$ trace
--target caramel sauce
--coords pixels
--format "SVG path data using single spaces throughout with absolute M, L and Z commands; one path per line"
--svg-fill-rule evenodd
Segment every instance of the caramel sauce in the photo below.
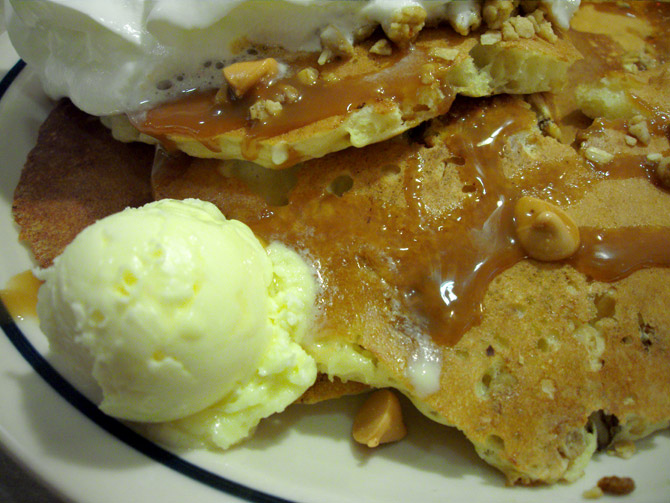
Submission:
M 37 293 L 42 282 L 35 277 L 30 270 L 14 275 L 8 282 L 5 288 L 0 291 L 0 298 L 2 301 L 11 317 L 17 319 L 23 319 L 27 317 L 36 317 Z
M 463 101 L 443 119 L 446 129 L 440 140 L 449 153 L 464 189 L 462 198 L 455 205 L 435 211 L 427 201 L 426 186 L 435 183 L 427 167 L 430 148 L 396 141 L 371 146 L 359 151 L 349 151 L 353 186 L 343 194 L 332 194 L 325 185 L 342 170 L 337 162 L 314 161 L 297 174 L 297 182 L 283 207 L 230 202 L 224 188 L 206 186 L 200 196 L 215 201 L 229 218 L 241 218 L 265 242 L 280 240 L 308 253 L 324 288 L 320 298 L 322 332 L 329 332 L 356 325 L 384 339 L 389 326 L 410 336 L 420 330 L 440 345 L 453 347 L 470 328 L 481 322 L 484 297 L 492 280 L 528 256 L 515 239 L 513 212 L 515 202 L 524 195 L 535 195 L 564 206 L 580 199 L 590 185 L 601 180 L 650 177 L 649 168 L 642 156 L 618 156 L 603 168 L 585 162 L 566 167 L 548 159 L 539 159 L 530 170 L 507 177 L 501 160 L 510 136 L 529 127 L 535 117 L 516 100 Z M 645 267 L 670 267 L 670 229 L 640 226 L 613 230 L 580 228 L 582 246 L 572 258 L 548 264 L 554 267 L 569 265 L 588 277 L 603 282 L 617 281 Z M 192 116 L 183 122 L 190 134 L 204 136 L 243 126 L 249 134 L 249 156 L 253 158 L 253 139 L 281 133 L 303 124 L 351 110 L 376 88 L 379 95 L 402 99 L 401 89 L 415 89 L 418 83 L 410 76 L 395 83 L 398 73 L 392 68 L 372 86 L 365 78 L 316 88 L 301 104 L 311 104 L 274 122 L 252 125 L 241 114 L 196 125 Z M 571 32 L 571 40 L 589 57 L 572 68 L 569 89 L 557 96 L 560 125 L 581 130 L 591 123 L 574 108 L 573 87 L 612 70 L 620 70 L 622 50 L 606 36 Z M 366 164 L 369 159 L 385 159 L 403 179 L 397 205 L 375 195 L 376 187 L 383 193 L 384 166 Z M 165 110 L 159 110 L 144 123 L 167 135 Z M 411 51 L 399 60 L 411 76 L 417 72 Z M 656 134 L 668 128 L 664 116 L 659 115 L 651 130 Z M 572 170 L 582 173 L 577 180 L 563 175 Z M 432 159 L 431 169 L 441 169 Z M 201 108 L 211 110 L 211 103 Z M 377 322 L 381 316 L 387 324 Z
M 432 210 L 425 190 L 434 183 L 432 170 L 439 168 L 429 149 L 404 142 L 377 145 L 350 152 L 352 188 L 337 196 L 326 185 L 340 173 L 328 159 L 313 161 L 296 173 L 296 185 L 289 189 L 286 205 L 272 206 L 264 202 L 246 207 L 230 198 L 220 186 L 211 187 L 212 181 L 204 182 L 211 195 L 197 195 L 215 201 L 229 218 L 243 219 L 266 243 L 277 239 L 308 252 L 324 285 L 320 302 L 322 331 L 336 331 L 386 306 L 394 306 L 386 316 L 394 328 L 409 335 L 422 330 L 440 345 L 453 346 L 471 328 L 480 323 L 483 312 L 483 299 L 493 279 L 527 256 L 515 238 L 513 211 L 515 202 L 524 195 L 535 195 L 564 206 L 580 199 L 591 183 L 604 179 L 646 176 L 646 167 L 638 160 L 627 167 L 610 167 L 610 171 L 598 171 L 586 163 L 568 168 L 585 174 L 576 180 L 562 175 L 566 167 L 550 159 L 540 159 L 530 168 L 507 176 L 501 160 L 511 135 L 529 128 L 535 116 L 515 99 L 484 102 L 461 100 L 445 119 L 446 131 L 436 148 L 449 155 L 464 189 L 460 203 L 438 211 Z M 643 267 L 666 266 L 670 260 L 669 229 L 640 228 L 615 231 L 583 229 L 583 245 L 575 257 L 553 265 L 569 264 L 586 275 L 602 281 L 615 281 Z M 374 193 L 383 184 L 384 166 L 366 164 L 367 159 L 385 158 L 391 166 L 403 166 L 398 171 L 401 202 L 394 204 Z M 374 331 L 373 321 L 365 320 L 360 323 Z
M 244 130 L 243 155 L 250 160 L 257 158 L 257 139 L 278 136 L 324 119 L 339 116 L 343 117 L 367 104 L 415 102 L 418 89 L 422 86 L 419 75 L 421 66 L 432 60 L 419 48 L 412 48 L 389 58 L 384 68 L 361 75 L 347 76 L 331 82 L 321 78 L 313 85 L 305 85 L 294 75 L 253 89 L 240 99 L 232 100 L 225 104 L 218 104 L 215 100 L 216 90 L 191 92 L 183 98 L 131 117 L 133 124 L 142 132 L 162 140 L 171 134 L 196 139 L 212 151 L 218 151 L 215 136 L 237 130 Z M 301 97 L 293 103 L 284 103 L 280 113 L 263 121 L 250 119 L 249 109 L 256 101 L 265 99 L 276 100 L 285 85 L 293 86 Z M 291 66 L 293 75 L 302 67 L 318 65 L 312 59 Z M 454 98 L 448 95 L 443 106 L 443 112 L 448 109 Z
M 612 282 L 622 279 L 636 271 L 646 267 L 670 267 L 670 228 L 650 227 L 629 227 L 605 230 L 592 228 L 581 228 L 580 233 L 582 244 L 576 255 L 571 258 L 568 263 L 590 278 L 604 282 Z

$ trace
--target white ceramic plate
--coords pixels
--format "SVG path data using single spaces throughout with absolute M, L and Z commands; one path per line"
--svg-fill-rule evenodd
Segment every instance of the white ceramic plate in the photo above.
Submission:
M 478 459 L 470 444 L 457 431 L 435 424 L 414 411 L 405 403 L 410 433 L 405 441 L 368 452 L 350 440 L 350 425 L 361 396 L 315 406 L 293 406 L 287 412 L 264 422 L 253 439 L 225 453 L 193 451 L 176 455 L 146 441 L 116 421 L 106 417 L 76 391 L 49 365 L 47 343 L 33 319 L 4 323 L 0 335 L 0 441 L 40 478 L 64 497 L 79 503 L 160 502 L 196 501 L 202 503 L 235 501 L 320 503 L 373 502 L 538 502 L 579 501 L 583 491 L 594 486 L 599 478 L 606 475 L 632 476 L 639 487 L 625 501 L 658 502 L 670 500 L 670 478 L 667 467 L 670 451 L 670 434 L 662 433 L 640 443 L 638 453 L 628 462 L 601 454 L 590 463 L 585 477 L 573 484 L 544 488 L 507 488 L 501 475 Z M 33 72 L 18 65 L 8 74 L 0 87 L 0 242 L 0 284 L 33 266 L 28 251 L 18 243 L 16 227 L 11 218 L 12 194 L 26 156 L 35 141 L 38 128 L 51 106 Z

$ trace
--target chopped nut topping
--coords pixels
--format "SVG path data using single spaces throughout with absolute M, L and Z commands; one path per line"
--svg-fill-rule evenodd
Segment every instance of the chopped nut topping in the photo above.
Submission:
M 370 53 L 379 55 L 388 56 L 392 54 L 392 47 L 390 43 L 387 39 L 379 39 L 369 50 Z
M 601 165 L 607 164 L 613 160 L 614 156 L 610 153 L 596 147 L 590 146 L 583 151 L 586 158 L 590 161 L 596 164 Z
M 283 108 L 280 102 L 270 100 L 259 100 L 250 107 L 250 115 L 252 120 L 258 120 L 262 121 L 267 120 L 271 116 L 276 116 L 280 114 Z
M 598 486 L 604 493 L 620 495 L 630 494 L 635 488 L 635 484 L 632 478 L 626 477 L 610 476 L 601 478 L 598 482 Z
M 260 83 L 271 79 L 277 75 L 279 71 L 279 67 L 277 61 L 273 58 L 267 58 L 261 60 L 249 61 L 234 63 L 224 68 L 222 72 L 225 79 L 234 94 L 238 98 L 242 96 L 253 87 Z
M 531 258 L 543 261 L 549 261 L 562 260 L 571 256 L 576 252 L 580 244 L 580 236 L 578 227 L 569 215 L 555 205 L 534 197 L 524 196 L 517 201 L 514 211 L 514 220 L 516 233 L 520 244 Z
M 535 93 L 527 96 L 527 101 L 536 113 L 539 127 L 543 133 L 561 142 L 563 135 L 561 130 L 553 119 L 551 110 L 547 103 L 543 94 L 539 93 Z
M 586 499 L 598 499 L 602 497 L 603 495 L 603 491 L 597 486 L 583 492 L 582 496 Z
M 505 40 L 517 40 L 520 38 L 532 38 L 535 33 L 535 29 L 532 22 L 528 18 L 520 16 L 515 16 L 504 22 L 502 26 L 502 35 Z
M 396 9 L 392 15 L 389 22 L 381 25 L 388 38 L 400 46 L 406 46 L 417 36 L 425 24 L 427 14 L 424 8 L 417 5 Z
M 536 33 L 545 40 L 551 43 L 555 43 L 558 39 L 558 38 L 553 29 L 551 22 L 545 19 L 544 11 L 537 9 L 527 16 L 533 25 Z
M 440 47 L 435 47 L 430 49 L 429 56 L 447 61 L 453 61 L 459 55 L 459 51 L 457 49 Z
M 628 440 L 616 441 L 612 446 L 607 452 L 612 455 L 614 455 L 623 459 L 630 459 L 634 455 L 636 451 L 636 447 L 633 441 Z
M 482 10 L 482 17 L 490 29 L 500 29 L 503 23 L 508 20 L 518 5 L 519 1 L 505 0 L 485 0 Z
M 312 86 L 310 85 L 315 85 L 317 81 L 319 76 L 319 72 L 317 69 L 310 67 L 303 69 L 299 71 L 297 75 L 298 79 L 302 84 Z
M 631 124 L 627 127 L 630 134 L 639 140 L 642 144 L 646 145 L 651 141 L 651 136 L 649 132 L 647 123 L 642 116 L 638 115 L 631 120 Z
M 295 87 L 288 84 L 281 84 L 278 86 L 280 90 L 279 93 L 275 96 L 275 100 L 281 103 L 294 103 L 298 101 L 301 97 L 299 91 Z
M 319 64 L 322 65 L 328 62 L 334 57 L 352 57 L 354 50 L 352 44 L 338 28 L 333 25 L 330 25 L 321 32 L 320 36 L 322 48 L 323 50 L 319 58 Z
M 630 146 L 634 146 L 637 144 L 637 140 L 635 137 L 628 135 L 627 134 L 624 138 L 625 142 Z
M 494 45 L 502 40 L 502 33 L 499 31 L 488 31 L 481 35 L 480 40 L 481 45 Z
M 352 435 L 357 442 L 372 448 L 381 444 L 400 440 L 406 435 L 407 431 L 403 421 L 400 403 L 396 395 L 388 390 L 382 389 L 372 393 L 358 412 L 354 420 Z

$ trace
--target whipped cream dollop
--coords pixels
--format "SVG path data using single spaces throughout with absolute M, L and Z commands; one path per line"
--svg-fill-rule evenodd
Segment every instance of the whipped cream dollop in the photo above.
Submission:
M 82 110 L 95 115 L 109 115 L 139 110 L 170 99 L 190 89 L 219 87 L 222 83 L 220 68 L 235 61 L 258 57 L 245 41 L 255 45 L 278 46 L 290 51 L 321 51 L 320 33 L 332 24 L 351 42 L 375 25 L 390 26 L 400 9 L 417 6 L 425 8 L 427 23 L 449 22 L 460 34 L 479 24 L 482 1 L 478 0 L 362 0 L 358 1 L 316 0 L 127 0 L 116 2 L 89 0 L 54 0 L 30 1 L 10 0 L 7 18 L 9 35 L 16 50 L 26 62 L 38 71 L 46 92 L 53 98 L 68 97 Z M 556 22 L 565 27 L 579 4 L 579 0 L 544 1 Z

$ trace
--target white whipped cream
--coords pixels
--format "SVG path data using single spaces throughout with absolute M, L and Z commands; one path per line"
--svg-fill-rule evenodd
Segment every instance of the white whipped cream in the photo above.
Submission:
M 79 108 L 94 115 L 109 115 L 137 110 L 171 98 L 188 89 L 218 87 L 222 84 L 221 67 L 239 59 L 255 59 L 256 55 L 235 50 L 235 42 L 245 39 L 255 44 L 280 46 L 290 51 L 321 51 L 319 33 L 331 23 L 352 42 L 358 30 L 371 25 L 387 25 L 396 11 L 407 6 L 421 6 L 426 10 L 428 23 L 447 21 L 461 34 L 478 23 L 482 0 L 131 0 L 45 0 L 39 1 L 9 0 L 8 29 L 14 47 L 24 60 L 39 72 L 46 92 L 53 98 L 70 97 Z M 560 0 L 552 3 L 551 12 L 561 24 L 570 17 L 579 4 L 579 0 Z

